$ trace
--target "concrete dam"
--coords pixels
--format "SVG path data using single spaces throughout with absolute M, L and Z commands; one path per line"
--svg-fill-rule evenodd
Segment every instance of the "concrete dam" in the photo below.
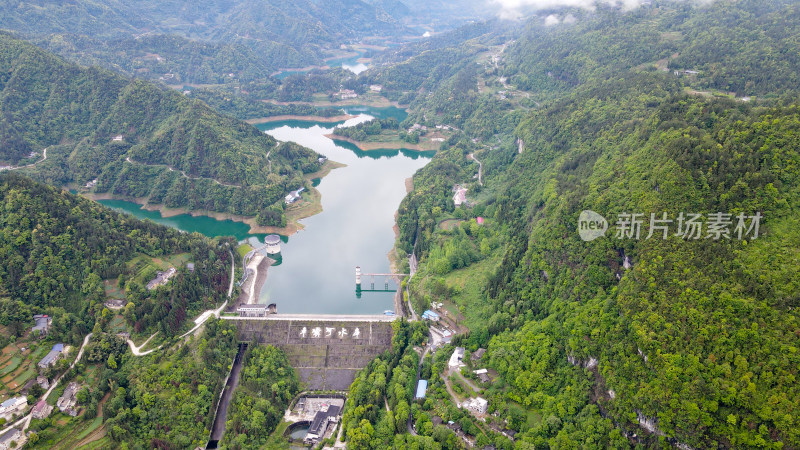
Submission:
M 357 372 L 368 364 L 374 358 L 390 348 L 393 332 L 392 323 L 388 321 L 350 320 L 321 320 L 317 319 L 277 320 L 251 319 L 241 318 L 236 321 L 239 341 L 255 344 L 271 344 L 282 349 L 308 389 L 315 390 L 347 390 L 354 379 Z

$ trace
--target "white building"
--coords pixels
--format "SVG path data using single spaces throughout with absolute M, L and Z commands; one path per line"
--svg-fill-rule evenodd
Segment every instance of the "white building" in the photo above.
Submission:
M 0 417 L 6 418 L 9 422 L 14 414 L 18 414 L 24 411 L 27 406 L 27 398 L 23 396 L 8 399 L 0 404 Z
M 237 311 L 241 317 L 265 317 L 269 314 L 268 305 L 264 304 L 251 304 L 249 305 L 243 305 L 238 308 Z
M 460 206 L 466 202 L 466 197 L 467 189 L 459 186 L 454 187 L 455 191 L 453 198 L 454 204 L 456 207 Z
M 272 255 L 280 253 L 281 249 L 280 245 L 281 241 L 280 236 L 275 234 L 273 234 L 265 237 L 266 250 L 268 254 Z
M 449 360 L 449 367 L 452 369 L 460 367 L 464 365 L 462 361 L 466 350 L 462 347 L 457 347 L 454 351 Z
M 7 450 L 12 448 L 11 444 L 13 441 L 16 445 L 13 448 L 20 448 L 25 438 L 22 432 L 15 428 L 13 428 L 8 431 L 2 435 L 0 435 L 0 450 Z
M 461 406 L 465 408 L 480 414 L 485 414 L 488 410 L 488 401 L 480 396 L 476 398 L 471 398 L 464 402 Z

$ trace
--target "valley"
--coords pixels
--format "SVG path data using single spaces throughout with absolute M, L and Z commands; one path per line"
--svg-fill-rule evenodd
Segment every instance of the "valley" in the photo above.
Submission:
M 253 0 L 40 2 L 18 0 L 0 12 L 0 107 L 0 358 L 0 448 L 31 448 L 420 449 L 433 450 L 561 448 L 795 448 L 799 446 L 797 366 L 800 176 L 798 169 L 800 4 L 794 0 L 571 2 L 368 0 L 299 1 Z

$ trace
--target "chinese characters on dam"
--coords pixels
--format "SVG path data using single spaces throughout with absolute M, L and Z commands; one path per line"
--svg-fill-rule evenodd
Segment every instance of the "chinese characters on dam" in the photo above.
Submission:
M 302 327 L 298 334 L 300 338 L 330 338 L 337 337 L 341 339 L 349 338 L 352 339 L 361 339 L 361 333 L 360 328 L 353 328 L 349 329 L 345 327 L 340 328 L 334 327 L 316 327 L 312 328 L 306 327 Z

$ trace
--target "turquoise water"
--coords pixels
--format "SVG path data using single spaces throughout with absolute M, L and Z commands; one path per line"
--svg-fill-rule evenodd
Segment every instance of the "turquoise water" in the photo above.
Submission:
M 277 303 L 279 313 L 377 314 L 392 308 L 394 292 L 363 292 L 360 297 L 355 293 L 354 267 L 360 265 L 365 273 L 389 273 L 388 253 L 394 245 L 394 214 L 405 194 L 405 180 L 428 162 L 432 154 L 399 150 L 380 150 L 365 152 L 348 143 L 335 141 L 325 137 L 336 124 L 296 121 L 285 121 L 262 124 L 257 127 L 279 140 L 297 142 L 348 166 L 333 171 L 323 179 L 312 182 L 322 194 L 323 213 L 300 221 L 306 228 L 285 239 L 281 251 L 281 265 L 270 267 L 266 283 L 259 297 L 261 303 Z M 145 218 L 190 232 L 195 231 L 211 236 L 231 235 L 254 244 L 263 243 L 263 235 L 248 235 L 248 226 L 240 222 L 220 221 L 208 217 L 184 215 L 164 218 L 157 212 L 143 210 L 135 203 L 113 200 L 100 202 Z M 360 108 L 347 111 L 363 115 L 346 123 L 350 125 L 368 120 L 371 116 L 380 117 L 396 116 L 402 121 L 406 114 L 398 108 Z M 374 279 L 376 289 L 384 288 L 384 277 Z M 371 279 L 364 276 L 362 287 L 369 288 Z
M 188 232 L 197 232 L 210 237 L 223 236 L 233 236 L 238 240 L 243 240 L 253 236 L 249 232 L 250 227 L 247 224 L 230 220 L 217 220 L 213 218 L 205 216 L 200 216 L 194 217 L 188 214 L 183 214 L 165 218 L 157 211 L 149 211 L 144 209 L 139 205 L 132 202 L 121 200 L 99 200 L 100 203 L 111 208 L 129 213 L 141 219 L 147 219 Z

